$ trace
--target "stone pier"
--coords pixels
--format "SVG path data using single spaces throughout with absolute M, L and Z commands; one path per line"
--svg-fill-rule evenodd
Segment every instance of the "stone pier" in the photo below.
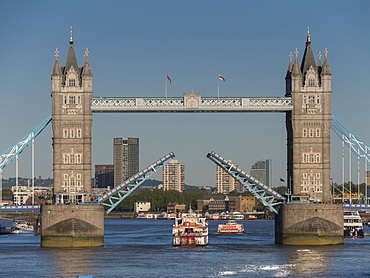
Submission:
M 41 207 L 41 226 L 40 230 L 41 238 L 41 247 L 93 247 L 104 246 L 104 209 L 103 205 L 46 205 Z
M 281 205 L 278 214 L 275 219 L 275 244 L 296 245 L 319 245 L 342 244 L 344 243 L 343 221 L 343 204 L 304 204 L 290 203 Z

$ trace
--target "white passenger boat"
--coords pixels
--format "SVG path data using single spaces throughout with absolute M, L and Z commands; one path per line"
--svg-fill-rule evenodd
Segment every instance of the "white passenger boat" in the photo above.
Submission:
M 236 212 L 232 213 L 232 219 L 235 220 L 242 220 L 244 219 L 244 215 L 239 212 Z
M 157 215 L 155 214 L 151 214 L 139 213 L 137 217 L 137 219 L 156 219 Z
M 244 225 L 236 222 L 235 220 L 228 220 L 228 222 L 226 223 L 220 224 L 219 223 L 217 232 L 222 234 L 237 233 L 244 233 Z
M 352 211 L 348 210 L 350 211 L 344 211 L 344 237 L 347 238 L 363 238 L 364 236 L 363 225 L 361 217 L 358 212 L 359 211 Z
M 181 217 L 175 218 L 175 221 L 173 225 L 172 232 L 172 246 L 203 246 L 208 245 L 208 224 L 205 218 L 198 217 L 196 213 L 187 213 Z

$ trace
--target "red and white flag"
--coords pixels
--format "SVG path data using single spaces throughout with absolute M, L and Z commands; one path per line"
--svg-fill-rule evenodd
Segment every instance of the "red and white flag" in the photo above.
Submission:
M 167 75 L 166 76 L 167 78 L 170 83 L 171 85 L 172 83 L 172 82 L 171 78 Z
M 218 73 L 219 80 L 226 82 L 225 78 L 219 74 Z

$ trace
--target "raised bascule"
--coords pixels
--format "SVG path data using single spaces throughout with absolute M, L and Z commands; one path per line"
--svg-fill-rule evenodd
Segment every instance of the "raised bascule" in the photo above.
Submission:
M 323 61 L 320 53 L 317 65 L 311 47 L 311 37 L 308 31 L 302 62 L 300 64 L 297 49 L 294 57 L 291 52 L 286 77 L 286 86 L 285 97 L 202 97 L 191 92 L 181 97 L 93 97 L 92 73 L 89 61 L 89 50 L 85 50 L 85 59 L 83 67 L 78 67 L 71 28 L 68 53 L 65 66 L 60 66 L 58 48 L 55 52 L 55 61 L 52 73 L 53 176 L 54 180 L 53 206 L 46 206 L 41 210 L 43 219 L 42 236 L 42 246 L 60 246 L 62 237 L 68 238 L 67 246 L 99 246 L 103 244 L 101 237 L 104 230 L 104 221 L 91 221 L 94 217 L 104 212 L 103 204 L 110 207 L 108 211 L 113 209 L 117 201 L 121 201 L 137 187 L 147 177 L 174 157 L 171 153 L 146 168 L 137 175 L 101 197 L 94 205 L 91 187 L 91 147 L 92 113 L 160 113 L 171 112 L 186 113 L 273 112 L 286 114 L 287 146 L 287 179 L 291 202 L 283 196 L 268 188 L 240 169 L 228 164 L 227 160 L 213 151 L 206 156 L 222 167 L 254 194 L 272 211 L 277 214 L 275 229 L 276 243 L 289 244 L 343 244 L 343 206 L 324 204 L 331 201 L 330 182 L 330 130 L 332 126 L 331 97 L 331 74 L 326 49 Z M 334 120 L 336 134 L 346 137 L 344 129 Z M 89 228 L 89 232 L 75 231 L 76 227 Z M 60 227 L 70 227 L 71 231 L 67 229 L 61 233 L 57 232 Z M 60 219 L 50 221 L 49 216 Z M 74 204 L 86 204 L 78 206 Z

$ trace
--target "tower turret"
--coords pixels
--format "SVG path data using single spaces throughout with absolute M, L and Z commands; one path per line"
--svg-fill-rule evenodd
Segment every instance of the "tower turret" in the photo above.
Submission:
M 52 74 L 52 103 L 53 147 L 53 165 L 54 187 L 54 202 L 59 204 L 87 202 L 91 200 L 91 140 L 92 118 L 91 106 L 92 100 L 92 74 L 86 50 L 84 67 L 78 67 L 77 59 L 75 53 L 71 27 L 68 53 L 65 66 L 61 67 L 59 63 L 58 55 L 58 49 L 56 52 L 56 58 Z
M 311 46 L 311 36 L 308 30 L 305 49 L 301 65 L 299 67 L 298 56 L 298 50 L 295 51 L 296 55 L 291 74 L 291 90 L 290 94 L 292 99 L 293 110 L 286 113 L 287 143 L 287 173 L 288 185 L 292 193 L 292 198 L 303 200 L 320 201 L 326 202 L 330 200 L 330 136 L 331 114 L 331 75 L 329 66 L 326 57 L 322 67 L 320 60 L 317 67 Z M 289 95 L 288 91 L 285 95 Z M 289 84 L 285 86 L 288 88 Z

